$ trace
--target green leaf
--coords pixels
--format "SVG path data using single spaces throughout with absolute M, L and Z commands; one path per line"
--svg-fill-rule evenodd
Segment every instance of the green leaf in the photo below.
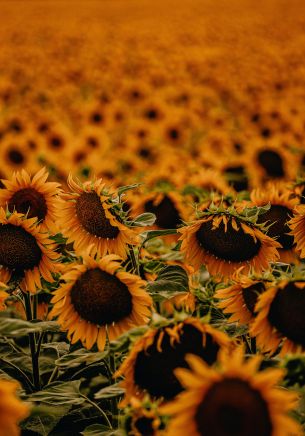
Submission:
M 141 235 L 144 239 L 144 243 L 145 243 L 150 240 L 157 237 L 160 237 L 168 235 L 176 234 L 178 230 L 174 229 L 167 229 L 165 230 L 153 230 L 142 233 Z
M 48 436 L 63 416 L 67 415 L 70 410 L 71 410 L 72 406 L 71 404 L 60 404 L 59 406 L 51 405 L 44 405 L 34 406 L 31 410 L 31 416 L 21 423 L 21 428 L 24 430 L 28 430 L 43 436 Z
M 0 335 L 9 337 L 24 336 L 30 333 L 52 332 L 56 332 L 60 330 L 59 326 L 56 321 L 51 321 L 31 322 L 19 319 L 9 318 L 0 317 Z
M 95 395 L 95 399 L 103 399 L 116 397 L 124 394 L 125 390 L 119 386 L 119 383 L 117 383 L 110 386 L 108 386 L 98 391 Z
M 188 276 L 185 270 L 181 267 L 177 265 L 169 265 L 160 271 L 156 280 L 148 282 L 148 291 L 154 293 L 158 293 L 162 291 L 167 292 L 184 292 L 188 291 L 189 287 L 188 282 Z
M 48 386 L 44 389 L 40 391 L 34 393 L 27 397 L 27 400 L 36 403 L 36 402 L 41 403 L 58 406 L 59 405 L 76 405 L 81 404 L 86 400 L 81 396 L 80 389 L 79 391 L 81 380 L 74 380 L 76 381 L 62 382 L 56 382 Z
M 97 352 L 90 352 L 84 349 L 80 349 L 73 352 L 64 355 L 55 361 L 55 365 L 59 367 L 61 370 L 65 370 L 69 368 L 73 368 L 85 363 L 88 365 L 103 360 L 108 355 L 109 351 Z
M 81 435 L 86 436 L 99 436 L 110 430 L 109 427 L 106 426 L 101 424 L 93 424 L 85 428 L 83 432 L 80 432 Z
M 141 336 L 147 331 L 148 327 L 149 326 L 140 326 L 129 330 L 118 338 L 110 343 L 110 347 L 112 352 L 121 352 L 121 353 L 128 350 L 130 343 L 132 342 Z
M 135 183 L 137 184 L 127 185 L 123 186 L 118 188 L 118 192 L 117 190 L 119 196 L 120 196 L 125 192 L 129 190 L 135 189 L 139 187 L 140 185 L 141 187 L 141 183 Z
M 156 215 L 152 213 L 146 212 L 136 217 L 131 223 L 132 226 L 140 227 L 151 226 L 155 223 L 156 219 Z

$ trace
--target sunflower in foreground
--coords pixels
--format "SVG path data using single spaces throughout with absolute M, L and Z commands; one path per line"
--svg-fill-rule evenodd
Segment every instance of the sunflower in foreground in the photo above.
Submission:
M 257 224 L 265 223 L 268 227 L 266 234 L 271 237 L 276 239 L 281 245 L 279 252 L 281 261 L 288 263 L 295 261 L 297 256 L 294 250 L 294 242 L 293 237 L 290 233 L 290 229 L 288 224 L 290 220 L 294 215 L 294 209 L 299 200 L 290 198 L 290 192 L 286 190 L 282 191 L 273 184 L 269 184 L 264 191 L 259 189 L 251 191 L 251 201 L 254 206 L 263 206 L 270 203 L 270 208 L 264 213 L 258 216 Z
M 56 214 L 57 196 L 60 192 L 60 184 L 53 182 L 47 182 L 48 174 L 45 168 L 43 168 L 31 178 L 28 173 L 24 170 L 14 173 L 11 180 L 1 180 L 5 188 L 0 190 L 0 206 L 8 208 L 9 212 L 16 212 L 27 215 L 28 218 L 37 218 L 41 225 L 41 229 L 47 229 L 51 231 L 56 231 L 55 220 L 56 222 Z
M 256 337 L 256 341 L 261 350 L 266 352 L 275 353 L 282 344 L 280 354 L 284 356 L 288 353 L 305 352 L 305 319 L 304 315 L 305 305 L 305 282 L 282 280 L 276 285 L 270 288 L 260 296 L 256 305 L 255 309 L 258 314 L 250 330 L 250 334 Z
M 16 395 L 16 392 L 19 387 L 18 382 L 1 379 L 0 382 L 0 436 L 16 436 L 20 435 L 20 429 L 18 426 L 19 422 L 24 419 L 29 415 L 29 408 L 26 404 L 21 402 Z
M 238 322 L 244 324 L 250 323 L 255 318 L 255 306 L 259 295 L 266 290 L 267 281 L 262 278 L 259 279 L 255 278 L 251 278 L 245 275 L 236 275 L 233 279 L 233 283 L 229 286 L 225 288 L 219 289 L 215 292 L 215 297 L 220 300 L 217 304 L 226 314 L 232 314 L 228 319 L 229 322 Z
M 96 342 L 99 350 L 104 350 L 107 334 L 110 342 L 126 331 L 135 326 L 147 324 L 150 317 L 152 302 L 151 298 L 144 289 L 146 283 L 139 277 L 126 272 L 122 267 L 120 258 L 115 255 L 107 255 L 98 261 L 86 254 L 83 258 L 83 264 L 71 264 L 67 266 L 67 271 L 61 278 L 66 282 L 54 292 L 54 296 L 51 301 L 54 306 L 49 316 L 53 317 L 58 316 L 58 322 L 63 330 L 67 330 L 69 339 L 74 343 L 80 340 L 87 349 L 91 349 Z
M 301 205 L 296 208 L 296 213 L 294 217 L 288 223 L 291 230 L 290 234 L 294 239 L 294 241 L 296 245 L 296 249 L 299 253 L 301 258 L 305 257 L 305 205 Z
M 90 245 L 92 254 L 98 254 L 102 256 L 108 253 L 117 253 L 121 258 L 126 258 L 128 244 L 133 245 L 137 244 L 138 240 L 138 236 L 135 230 L 124 225 L 119 218 L 114 213 L 112 209 L 111 194 L 105 195 L 105 186 L 100 178 L 94 182 L 86 182 L 82 185 L 75 182 L 70 175 L 68 179 L 68 184 L 72 192 L 63 194 L 60 202 L 62 208 L 57 211 L 60 225 L 64 235 L 68 237 L 67 243 L 74 242 L 74 247 L 76 252 L 83 252 L 87 250 Z
M 162 398 L 166 401 L 171 399 L 181 392 L 182 387 L 178 380 L 174 374 L 174 370 L 179 367 L 188 367 L 185 357 L 188 353 L 197 354 L 209 364 L 213 364 L 216 360 L 217 354 L 220 348 L 232 346 L 232 343 L 226 334 L 219 331 L 207 324 L 203 324 L 199 319 L 193 318 L 188 318 L 185 321 L 159 328 L 148 330 L 135 344 L 129 354 L 129 355 L 115 374 L 115 377 L 124 376 L 125 378 L 122 384 L 126 391 L 122 405 L 126 405 L 132 397 L 143 398 L 146 392 L 153 398 Z
M 3 268 L 0 271 L 0 278 L 5 284 L 13 276 L 21 278 L 20 287 L 23 291 L 28 291 L 35 293 L 37 288 L 41 288 L 41 277 L 49 282 L 54 282 L 52 274 L 58 271 L 59 264 L 57 262 L 59 255 L 55 252 L 56 244 L 48 238 L 47 234 L 40 231 L 36 218 L 27 219 L 24 215 L 16 212 L 7 215 L 4 209 L 0 207 L 0 264 Z
M 171 436 L 185 436 L 186 434 L 194 436 L 275 436 L 301 436 L 302 432 L 299 426 L 288 414 L 297 404 L 298 397 L 295 393 L 276 387 L 283 377 L 283 371 L 279 369 L 268 369 L 258 373 L 258 369 L 262 359 L 259 355 L 245 360 L 242 348 L 229 353 L 225 350 L 220 351 L 218 360 L 219 366 L 211 369 L 206 363 L 196 356 L 188 356 L 187 360 L 191 370 L 180 368 L 176 370 L 177 377 L 186 390 L 174 401 L 163 406 L 161 412 L 172 416 L 166 435 Z
M 6 291 L 7 287 L 5 283 L 0 282 L 0 311 L 6 310 L 6 306 L 5 302 L 9 295 Z
M 207 269 L 211 275 L 218 275 L 229 277 L 233 275 L 240 267 L 244 267 L 243 273 L 247 274 L 252 268 L 256 273 L 260 273 L 264 270 L 268 269 L 270 263 L 276 261 L 279 255 L 277 250 L 280 246 L 280 244 L 262 232 L 253 222 L 232 214 L 228 211 L 206 212 L 202 218 L 189 225 L 178 230 L 183 235 L 179 238 L 182 242 L 181 249 L 185 256 L 185 261 L 191 264 L 197 271 L 201 266 L 206 265 Z

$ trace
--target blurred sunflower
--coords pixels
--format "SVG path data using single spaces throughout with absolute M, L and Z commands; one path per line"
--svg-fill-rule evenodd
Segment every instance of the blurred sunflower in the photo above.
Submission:
M 37 288 L 41 288 L 41 275 L 47 282 L 53 282 L 52 274 L 57 272 L 58 266 L 55 262 L 59 256 L 55 252 L 56 244 L 48 238 L 47 234 L 40 231 L 36 218 L 27 218 L 23 215 L 15 212 L 7 216 L 4 209 L 0 207 L 0 264 L 3 268 L 0 271 L 0 276 L 2 281 L 6 282 L 8 278 L 15 274 L 21 279 L 20 288 L 24 291 L 28 291 L 35 293 Z M 2 279 L 6 275 L 6 280 Z
M 67 330 L 69 339 L 74 343 L 80 340 L 87 349 L 91 349 L 96 342 L 98 350 L 104 350 L 107 334 L 110 342 L 126 331 L 135 326 L 147 324 L 151 313 L 152 299 L 145 291 L 145 282 L 139 277 L 126 272 L 122 266 L 120 257 L 116 255 L 106 255 L 98 261 L 86 254 L 83 257 L 83 264 L 71 264 L 67 266 L 66 272 L 62 277 L 65 283 L 56 290 L 51 301 L 54 306 L 49 316 L 54 317 L 58 316 L 58 322 L 63 330 Z
M 37 163 L 32 153 L 29 153 L 26 143 L 24 142 L 24 138 L 18 139 L 13 138 L 10 136 L 1 141 L 1 146 L 0 157 L 2 165 L 1 171 L 2 171 L 6 174 L 10 174 L 14 171 L 19 170 L 25 168 L 31 173 L 37 170 Z
M 142 402 L 136 398 L 131 398 L 130 405 L 124 411 L 125 416 L 124 419 L 124 427 L 128 436 L 157 436 L 160 434 L 160 430 L 164 430 L 164 424 L 161 417 L 158 412 L 158 403 L 150 403 L 148 399 L 144 399 Z
M 233 283 L 226 287 L 218 290 L 214 293 L 215 298 L 220 300 L 217 304 L 218 307 L 222 309 L 224 313 L 231 314 L 228 320 L 230 322 L 238 322 L 243 324 L 247 324 L 253 320 L 255 315 L 255 306 L 259 295 L 266 290 L 266 282 L 263 278 L 259 279 L 251 278 L 245 275 L 236 274 L 233 279 Z
M 57 212 L 59 220 L 59 224 L 62 228 L 63 234 L 68 237 L 68 243 L 74 242 L 74 247 L 77 252 L 81 252 L 85 250 L 90 246 L 92 255 L 98 253 L 102 256 L 108 252 L 118 254 L 121 258 L 126 258 L 128 244 L 133 245 L 137 244 L 138 238 L 137 233 L 132 229 L 123 224 L 119 217 L 113 212 L 110 194 L 105 195 L 105 186 L 100 178 L 94 182 L 76 183 L 70 175 L 68 181 L 68 185 L 72 192 L 63 194 L 60 200 L 61 207 Z
M 45 168 L 43 168 L 32 177 L 24 170 L 14 173 L 11 180 L 1 180 L 5 188 L 0 190 L 0 207 L 7 207 L 9 212 L 13 213 L 15 211 L 25 215 L 29 218 L 36 218 L 41 225 L 41 229 L 48 229 L 56 232 L 56 227 L 55 223 L 56 217 L 55 213 L 57 201 L 57 196 L 60 192 L 60 184 L 53 182 L 47 182 L 48 174 Z
M 24 419 L 28 416 L 30 411 L 28 405 L 20 401 L 16 394 L 17 389 L 20 387 L 18 382 L 9 380 L 0 379 L 0 436 L 19 436 L 21 432 L 19 426 L 19 422 Z
M 305 320 L 304 316 L 305 300 L 305 282 L 299 281 L 291 281 L 283 280 L 261 294 L 255 307 L 257 315 L 249 333 L 256 338 L 257 345 L 264 351 L 275 353 L 278 349 L 279 345 L 282 345 L 280 354 L 284 356 L 288 353 L 304 352 L 305 348 Z
M 187 360 L 191 370 L 180 368 L 176 370 L 177 377 L 185 389 L 177 399 L 161 407 L 161 412 L 173 416 L 166 433 L 169 436 L 184 436 L 188 434 L 195 436 L 226 436 L 230 435 L 247 436 L 285 436 L 289 435 L 300 436 L 301 432 L 299 424 L 287 415 L 297 404 L 298 399 L 297 394 L 275 386 L 283 379 L 283 371 L 279 369 L 268 369 L 264 371 L 258 372 L 262 357 L 254 356 L 246 360 L 242 349 L 238 349 L 229 354 L 226 349 L 219 352 L 219 367 L 211 368 L 197 356 L 188 356 Z
M 267 184 L 264 189 L 265 190 L 259 189 L 253 190 L 250 195 L 251 201 L 254 206 L 262 206 L 270 204 L 270 209 L 258 216 L 257 222 L 258 224 L 265 223 L 268 228 L 266 234 L 272 238 L 274 238 L 281 244 L 281 248 L 279 249 L 280 259 L 283 262 L 289 263 L 295 261 L 296 255 L 293 247 L 294 243 L 293 237 L 290 233 L 290 228 L 288 224 L 290 219 L 294 216 L 294 209 L 298 202 L 297 199 L 289 198 L 290 192 L 286 190 L 282 190 L 282 191 L 273 184 Z
M 189 318 L 184 321 L 176 324 L 149 330 L 135 343 L 128 356 L 119 369 L 115 374 L 115 377 L 124 376 L 125 378 L 121 385 L 126 389 L 124 401 L 123 399 L 122 405 L 126 405 L 132 397 L 142 398 L 146 391 L 152 398 L 162 398 L 167 401 L 171 399 L 183 390 L 181 385 L 174 374 L 174 370 L 179 367 L 189 367 L 184 357 L 189 353 L 196 354 L 206 361 L 209 365 L 213 364 L 216 360 L 218 350 L 222 347 L 230 347 L 232 343 L 227 335 L 219 331 L 207 324 L 203 324 L 199 319 L 193 318 Z
M 294 238 L 294 242 L 296 245 L 296 249 L 299 253 L 301 258 L 305 258 L 305 206 L 301 205 L 296 208 L 296 212 L 294 217 L 288 222 L 288 224 L 291 230 L 290 235 Z
M 243 265 L 245 274 L 252 269 L 258 273 L 269 268 L 270 262 L 274 262 L 279 256 L 277 250 L 281 245 L 265 234 L 251 222 L 239 217 L 236 215 L 232 215 L 227 211 L 224 213 L 220 212 L 206 212 L 205 217 L 196 221 L 192 224 L 179 229 L 178 232 L 183 235 L 179 238 L 182 242 L 181 249 L 185 256 L 185 261 L 193 265 L 196 270 L 205 264 L 210 274 L 215 275 L 230 276 Z
M 6 300 L 9 296 L 10 295 L 6 292 L 7 286 L 5 283 L 1 282 L 0 283 L 0 311 L 6 310 L 6 306 L 5 302 Z

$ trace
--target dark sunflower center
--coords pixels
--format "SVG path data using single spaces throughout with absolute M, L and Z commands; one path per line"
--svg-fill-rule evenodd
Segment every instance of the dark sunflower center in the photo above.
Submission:
M 207 436 L 272 436 L 272 425 L 267 404 L 258 391 L 254 389 L 246 382 L 242 380 L 233 378 L 231 379 L 225 379 L 212 385 L 204 397 L 203 401 L 199 405 L 195 415 L 195 420 L 198 432 L 202 435 Z
M 83 192 L 78 198 L 76 202 L 76 210 L 77 216 L 81 224 L 85 229 L 89 233 L 97 237 L 113 239 L 117 237 L 119 233 L 119 229 L 111 225 L 109 221 L 105 216 L 105 212 L 99 197 L 95 192 L 89 192 L 91 193 Z
M 140 417 L 135 421 L 134 426 L 141 436 L 154 436 L 155 432 L 153 426 L 153 420 L 152 418 L 144 417 Z
M 18 150 L 14 148 L 13 148 L 8 151 L 7 156 L 9 161 L 14 164 L 19 165 L 23 164 L 25 159 L 24 158 L 23 154 Z
M 258 223 L 262 223 L 267 222 L 267 225 L 272 224 L 267 233 L 272 238 L 276 237 L 278 242 L 281 244 L 284 249 L 291 249 L 294 241 L 293 236 L 287 234 L 290 230 L 288 223 L 292 215 L 292 211 L 288 208 L 284 206 L 278 205 L 272 205 L 268 211 L 258 217 Z
M 71 290 L 71 302 L 78 314 L 85 320 L 98 325 L 104 325 L 119 321 L 129 316 L 132 311 L 132 298 L 127 286 L 115 276 L 96 268 L 87 271 L 76 281 Z
M 225 177 L 229 184 L 233 187 L 235 191 L 240 192 L 244 190 L 247 190 L 249 186 L 248 176 L 247 176 L 245 168 L 242 166 L 230 166 L 225 169 L 224 172 Z
M 259 153 L 257 157 L 259 163 L 263 168 L 266 171 L 267 175 L 273 178 L 281 178 L 285 176 L 282 157 L 276 152 L 272 150 L 264 150 Z
M 36 190 L 32 188 L 25 188 L 15 192 L 9 201 L 8 206 L 9 211 L 12 212 L 15 210 L 19 213 L 25 214 L 28 213 L 28 218 L 38 217 L 39 220 L 43 220 L 47 213 L 47 207 L 45 199 L 43 195 Z
M 173 229 L 178 227 L 181 223 L 181 218 L 178 211 L 173 202 L 168 196 L 164 196 L 162 200 L 158 205 L 154 205 L 153 199 L 146 202 L 144 207 L 146 212 L 150 212 L 156 215 L 156 220 L 155 224 L 159 227 L 165 229 Z
M 285 336 L 293 342 L 305 346 L 305 319 L 304 315 L 305 303 L 305 290 L 297 288 L 294 283 L 289 283 L 285 288 L 278 291 L 270 307 L 268 318 L 269 322 L 284 336 Z
M 31 269 L 39 265 L 42 255 L 42 253 L 38 245 L 34 236 L 33 236 L 21 227 L 10 224 L 0 225 L 0 264 L 12 270 L 16 270 L 20 272 Z
M 209 364 L 213 364 L 216 360 L 219 346 L 208 333 L 207 333 L 205 346 L 203 346 L 203 335 L 199 330 L 190 325 L 185 325 L 180 336 L 180 342 L 176 342 L 173 346 L 170 343 L 170 337 L 166 332 L 161 345 L 162 351 L 158 352 L 157 345 L 160 332 L 156 335 L 153 344 L 145 350 L 138 353 L 134 368 L 134 376 L 135 384 L 144 390 L 147 390 L 152 397 L 171 399 L 182 391 L 182 387 L 175 375 L 174 370 L 179 367 L 188 368 L 188 365 L 185 359 L 186 354 L 191 353 L 199 356 Z
M 212 231 L 213 224 L 212 220 L 200 224 L 202 225 L 195 235 L 200 245 L 207 251 L 216 257 L 226 261 L 239 262 L 247 261 L 253 259 L 258 253 L 262 243 L 258 240 L 255 242 L 251 236 L 245 233 L 241 228 L 237 231 L 233 228 L 230 220 L 227 225 L 227 232 L 222 221 L 218 227 Z
M 247 308 L 251 313 L 253 316 L 255 312 L 255 306 L 259 295 L 265 290 L 265 286 L 263 282 L 260 282 L 255 284 L 248 287 L 242 289 L 242 294 L 244 301 L 245 304 Z

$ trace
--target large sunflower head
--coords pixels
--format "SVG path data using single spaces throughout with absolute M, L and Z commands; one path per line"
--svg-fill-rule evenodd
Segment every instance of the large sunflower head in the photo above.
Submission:
M 298 202 L 297 199 L 289 198 L 291 192 L 278 188 L 275 184 L 270 184 L 265 187 L 264 191 L 259 189 L 252 191 L 250 196 L 252 204 L 255 206 L 263 206 L 270 203 L 270 208 L 264 213 L 258 216 L 257 222 L 260 224 L 262 223 L 266 223 L 268 227 L 266 234 L 271 237 L 276 239 L 281 244 L 281 248 L 279 250 L 280 256 L 280 260 L 288 263 L 294 261 L 296 257 L 293 246 L 294 242 L 293 237 L 290 233 L 290 228 L 288 224 L 290 220 L 294 215 L 294 209 Z
M 70 175 L 67 182 L 72 192 L 67 194 L 63 194 L 61 200 L 61 207 L 57 212 L 61 228 L 64 235 L 68 237 L 68 243 L 73 242 L 76 251 L 81 253 L 87 250 L 90 245 L 92 254 L 98 253 L 101 257 L 107 253 L 117 253 L 121 258 L 126 258 L 128 244 L 135 245 L 138 241 L 138 236 L 135 230 L 125 225 L 120 217 L 115 212 L 113 200 L 113 195 L 108 192 L 100 178 L 94 182 L 76 183 Z
M 0 384 L 0 434 L 4 436 L 19 436 L 20 434 L 19 422 L 24 419 L 29 415 L 29 406 L 26 404 L 21 402 L 17 396 L 16 392 L 19 387 L 18 382 L 1 379 Z
M 228 321 L 231 322 L 239 322 L 243 324 L 248 324 L 255 318 L 255 306 L 259 295 L 266 290 L 269 282 L 265 278 L 261 277 L 260 278 L 237 274 L 233 279 L 229 286 L 216 290 L 215 297 L 219 299 L 218 305 L 226 314 L 230 314 Z
M 47 182 L 48 174 L 45 168 L 43 168 L 31 178 L 28 173 L 24 170 L 14 173 L 11 180 L 2 180 L 5 188 L 0 190 L 0 206 L 7 207 L 9 212 L 17 212 L 25 215 L 29 218 L 37 218 L 41 225 L 42 229 L 56 230 L 55 221 L 55 210 L 57 203 L 57 196 L 60 191 L 60 185 L 55 182 Z
M 305 320 L 304 316 L 305 300 L 305 282 L 293 280 L 281 280 L 262 294 L 261 294 L 256 305 L 255 310 L 257 314 L 256 318 L 250 330 L 250 334 L 256 338 L 257 345 L 264 351 L 274 353 L 278 351 L 281 344 L 281 355 L 291 352 L 305 352 Z
M 36 292 L 36 289 L 41 287 L 41 277 L 47 281 L 52 282 L 53 280 L 52 273 L 57 273 L 59 264 L 55 263 L 59 256 L 55 251 L 56 245 L 48 238 L 47 234 L 40 231 L 36 218 L 25 218 L 25 216 L 16 212 L 7 215 L 4 209 L 0 207 L 0 264 L 2 267 L 0 274 L 2 280 L 3 275 L 17 277 L 21 279 L 20 286 L 23 291 Z
M 123 375 L 125 379 L 122 384 L 126 390 L 125 397 L 122 404 L 127 404 L 132 396 L 141 398 L 147 393 L 153 398 L 161 398 L 166 401 L 171 399 L 181 391 L 182 387 L 175 375 L 174 370 L 179 367 L 188 367 L 185 357 L 189 352 L 199 356 L 209 364 L 213 364 L 215 362 L 218 350 L 222 347 L 229 347 L 231 343 L 230 339 L 223 333 L 195 318 L 189 318 L 184 321 L 159 328 L 149 330 L 135 343 L 129 355 L 114 376 L 119 376 Z
M 202 214 L 203 217 L 192 224 L 184 227 L 178 230 L 183 235 L 179 238 L 182 242 L 181 249 L 185 256 L 185 261 L 191 264 L 197 269 L 205 265 L 211 275 L 232 276 L 240 267 L 244 266 L 244 274 L 252 269 L 258 273 L 269 268 L 269 263 L 275 261 L 278 257 L 277 249 L 280 244 L 262 232 L 255 222 L 256 218 L 250 219 L 239 214 L 231 208 L 225 209 L 220 206 L 212 210 L 211 208 Z
M 296 406 L 298 398 L 296 394 L 277 387 L 283 376 L 282 369 L 268 369 L 261 372 L 257 372 L 262 359 L 258 355 L 246 360 L 242 349 L 238 349 L 229 354 L 226 350 L 221 350 L 217 367 L 211 368 L 197 356 L 188 356 L 187 360 L 191 370 L 180 368 L 176 370 L 177 377 L 186 390 L 172 403 L 162 406 L 163 413 L 173 416 L 166 434 L 170 436 L 183 436 L 187 434 L 194 436 L 283 436 L 287 435 L 300 436 L 301 430 L 298 424 L 288 416 L 288 412 Z
M 67 331 L 72 343 L 79 341 L 89 350 L 96 343 L 99 350 L 104 350 L 107 333 L 110 341 L 114 339 L 134 326 L 146 324 L 149 320 L 152 303 L 151 297 L 144 291 L 145 283 L 140 277 L 126 272 L 121 265 L 121 259 L 115 255 L 107 255 L 99 260 L 84 254 L 83 264 L 71 264 L 67 266 L 67 271 L 62 277 L 65 283 L 55 291 L 54 296 L 51 301 L 54 305 L 50 315 L 54 317 L 58 315 L 58 321 L 62 329 Z

